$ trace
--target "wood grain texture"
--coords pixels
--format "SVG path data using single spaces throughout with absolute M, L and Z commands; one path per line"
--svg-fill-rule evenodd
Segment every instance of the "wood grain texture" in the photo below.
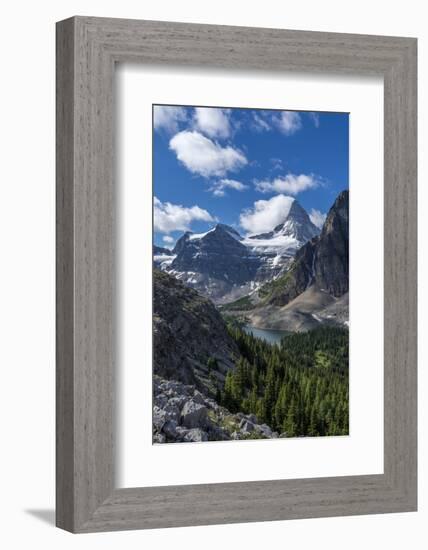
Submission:
M 76 17 L 57 24 L 57 525 L 72 532 L 83 532 L 288 519 L 295 518 L 410 511 L 416 510 L 417 493 L 416 402 L 416 153 L 416 39 L 404 38 L 126 20 Z M 288 71 L 383 75 L 385 94 L 385 281 L 385 352 L 384 437 L 385 460 L 384 475 L 124 489 L 114 489 L 115 251 L 115 212 L 113 104 L 114 62 L 203 67 L 221 70 L 279 72 Z
M 57 104 L 56 115 L 56 295 L 56 472 L 56 521 L 58 526 L 71 531 L 74 527 L 74 459 L 73 455 L 74 445 L 73 429 L 74 415 L 74 351 L 73 346 L 74 324 L 73 306 L 74 286 L 73 274 L 74 258 L 73 228 L 74 224 L 74 213 L 73 209 L 74 197 L 74 138 L 74 23 L 58 24 L 56 47 L 57 64 L 56 81 Z

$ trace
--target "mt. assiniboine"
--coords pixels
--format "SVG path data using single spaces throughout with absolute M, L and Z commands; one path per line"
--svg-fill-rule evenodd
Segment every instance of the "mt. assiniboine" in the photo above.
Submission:
M 154 262 L 157 267 L 172 274 L 187 285 L 194 288 L 218 304 L 226 303 L 237 299 L 256 289 L 261 285 L 276 278 L 288 268 L 296 252 L 307 242 L 321 232 L 313 223 L 304 209 L 295 198 L 291 203 L 288 212 L 284 212 L 284 220 L 271 231 L 259 234 L 243 237 L 232 227 L 219 223 L 207 232 L 198 234 L 187 232 L 178 239 L 173 251 L 154 246 Z

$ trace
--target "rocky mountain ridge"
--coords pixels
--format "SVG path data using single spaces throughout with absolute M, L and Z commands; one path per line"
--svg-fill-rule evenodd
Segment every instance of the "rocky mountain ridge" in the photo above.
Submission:
M 233 368 L 235 360 L 239 355 L 239 350 L 227 331 L 223 318 L 210 301 L 172 276 L 155 268 L 153 272 L 153 335 L 155 352 L 154 357 L 154 373 L 168 379 L 172 378 L 185 384 L 193 384 L 207 395 L 215 395 L 217 389 L 223 387 L 225 376 L 228 370 Z

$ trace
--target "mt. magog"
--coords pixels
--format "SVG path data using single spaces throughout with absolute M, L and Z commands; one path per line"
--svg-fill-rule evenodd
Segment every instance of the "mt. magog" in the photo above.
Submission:
M 236 315 L 244 314 L 254 327 L 290 330 L 305 330 L 316 327 L 321 323 L 347 324 L 348 318 L 349 266 L 349 191 L 343 191 L 337 198 L 329 212 L 320 235 L 313 238 L 298 250 L 292 263 L 287 271 L 242 299 L 224 307 Z
M 284 212 L 284 221 L 269 232 L 244 238 L 233 228 L 223 224 L 218 224 L 208 232 L 200 234 L 186 233 L 178 240 L 174 249 L 169 254 L 163 249 L 155 249 L 154 263 L 163 270 L 169 272 L 188 286 L 196 289 L 217 303 L 226 303 L 241 297 L 277 276 L 289 266 L 296 251 L 309 240 L 319 233 L 306 212 L 297 201 L 293 199 L 288 212 Z

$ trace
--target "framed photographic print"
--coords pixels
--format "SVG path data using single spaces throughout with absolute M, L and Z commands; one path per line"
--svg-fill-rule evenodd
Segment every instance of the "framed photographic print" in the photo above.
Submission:
M 348 325 L 349 281 L 348 114 L 209 107 L 153 105 L 154 271 L 153 275 L 154 371 L 153 441 L 157 443 L 267 439 L 282 437 L 349 435 Z M 291 172 L 284 165 L 294 163 L 298 169 Z M 316 164 L 323 172 L 322 176 L 312 172 Z
M 75 532 L 84 532 L 406 511 L 416 510 L 416 39 L 75 17 L 57 24 L 57 526 Z

